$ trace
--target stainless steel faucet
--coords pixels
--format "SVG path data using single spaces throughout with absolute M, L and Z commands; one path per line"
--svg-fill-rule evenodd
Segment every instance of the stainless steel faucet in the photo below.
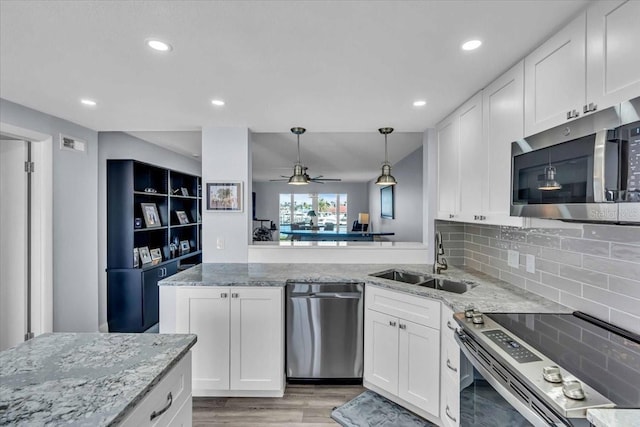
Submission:
M 435 234 L 435 257 L 433 270 L 435 274 L 440 274 L 441 271 L 447 270 L 448 266 L 446 259 L 441 255 L 445 254 L 442 242 L 442 235 L 438 230 Z

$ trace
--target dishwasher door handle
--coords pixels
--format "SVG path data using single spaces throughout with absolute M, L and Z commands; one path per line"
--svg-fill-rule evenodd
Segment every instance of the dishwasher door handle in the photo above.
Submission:
M 338 293 L 334 292 L 319 292 L 315 293 L 300 295 L 296 295 L 291 298 L 301 298 L 306 299 L 323 298 L 346 299 L 360 299 L 362 296 L 362 294 L 357 292 Z

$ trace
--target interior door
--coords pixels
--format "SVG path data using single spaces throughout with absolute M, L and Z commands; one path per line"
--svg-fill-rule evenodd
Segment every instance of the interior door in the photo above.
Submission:
M 25 162 L 27 158 L 27 142 L 16 140 L 8 140 L 2 139 L 0 143 L 0 351 L 16 345 L 24 341 L 27 330 L 27 238 L 28 234 L 27 205 L 28 198 L 27 175 L 25 171 Z

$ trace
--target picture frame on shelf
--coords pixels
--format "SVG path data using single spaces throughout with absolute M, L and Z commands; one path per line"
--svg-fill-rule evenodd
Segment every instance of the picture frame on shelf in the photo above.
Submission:
M 180 240 L 179 253 L 181 256 L 190 252 L 190 245 L 188 240 L 182 240 L 181 242 Z
M 176 211 L 176 215 L 178 219 L 179 223 L 179 224 L 183 225 L 184 224 L 189 224 L 190 222 L 187 215 L 185 211 Z
M 206 182 L 206 207 L 208 211 L 221 212 L 243 212 L 243 182 Z
M 160 263 L 162 260 L 162 256 L 161 251 L 159 248 L 155 248 L 150 250 L 150 254 L 152 265 L 156 265 Z
M 140 203 L 146 228 L 154 228 L 162 226 L 160 218 L 157 207 L 155 203 Z
M 381 217 L 387 219 L 394 219 L 395 215 L 394 208 L 394 186 L 387 186 L 380 189 L 381 213 Z
M 150 253 L 149 248 L 145 246 L 146 247 L 140 247 L 139 250 L 140 257 L 141 263 L 143 266 L 147 264 L 151 264 L 152 262 L 151 254 Z
M 134 254 L 133 261 L 133 268 L 138 268 L 140 265 L 140 257 L 138 248 L 133 248 L 133 256 Z
M 187 188 L 185 187 L 181 187 L 181 192 L 182 196 L 189 197 L 187 196 L 191 196 L 190 195 Z

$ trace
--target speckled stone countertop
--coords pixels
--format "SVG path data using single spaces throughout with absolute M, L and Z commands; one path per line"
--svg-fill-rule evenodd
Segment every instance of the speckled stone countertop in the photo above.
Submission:
M 640 427 L 640 409 L 589 409 L 587 412 L 587 420 L 596 427 Z
M 472 304 L 479 310 L 485 312 L 551 312 L 562 313 L 573 312 L 569 308 L 474 270 L 451 267 L 439 277 L 446 277 L 456 280 L 473 281 L 477 286 L 463 294 L 457 294 L 370 276 L 368 275 L 392 268 L 432 275 L 431 265 L 423 264 L 390 265 L 378 264 L 298 264 L 238 263 L 236 264 L 201 264 L 179 273 L 160 282 L 159 286 L 284 286 L 287 280 L 302 282 L 310 281 L 347 282 L 361 282 L 413 294 L 442 300 L 455 311 L 463 311 L 466 305 Z
M 187 353 L 196 341 L 196 335 L 166 334 L 49 333 L 41 336 L 0 353 L 0 425 L 42 426 L 47 425 L 107 426 L 118 424 Z

